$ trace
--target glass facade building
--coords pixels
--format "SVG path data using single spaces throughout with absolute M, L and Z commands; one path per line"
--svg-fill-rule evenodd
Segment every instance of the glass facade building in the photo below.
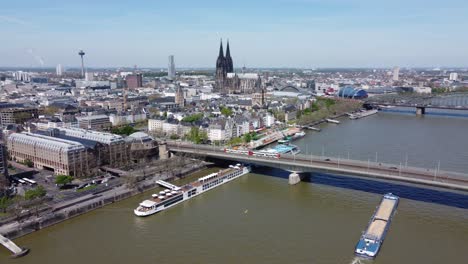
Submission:
M 368 97 L 368 93 L 364 90 L 360 88 L 356 88 L 351 86 L 348 86 L 341 88 L 338 93 L 338 95 L 339 97 L 357 99 L 361 99 L 366 98 Z

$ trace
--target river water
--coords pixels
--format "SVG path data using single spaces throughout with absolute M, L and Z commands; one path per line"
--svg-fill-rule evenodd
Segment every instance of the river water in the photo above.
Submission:
M 384 264 L 407 263 L 468 263 L 468 201 L 466 195 L 448 194 L 448 198 L 458 202 L 426 202 L 439 195 L 439 192 L 401 186 L 402 193 L 420 193 L 420 197 L 403 194 L 398 209 L 379 255 L 374 261 L 359 260 L 353 256 L 354 247 L 385 191 L 390 188 L 399 195 L 398 185 L 375 183 L 369 181 L 344 179 L 331 175 L 313 175 L 298 185 L 287 186 L 287 172 L 264 168 L 256 168 L 254 172 L 159 214 L 144 218 L 135 217 L 132 212 L 139 202 L 158 189 L 103 208 L 21 238 L 14 241 L 32 250 L 28 256 L 15 260 L 9 260 L 7 250 L 0 249 L 0 263 L 113 263 L 341 263 L 367 263 Z M 466 137 L 468 129 L 468 119 L 436 116 L 417 117 L 410 115 L 387 113 L 380 114 L 360 120 L 345 120 L 339 125 L 324 125 L 321 133 L 312 132 L 296 142 L 302 149 L 320 155 L 323 148 L 326 155 L 339 155 L 343 157 L 359 158 L 365 160 L 376 157 L 383 162 L 405 162 L 408 152 L 408 164 L 431 167 L 440 159 L 442 169 L 461 171 L 468 170 L 468 151 Z M 191 176 L 184 181 L 190 181 L 209 172 L 205 171 Z M 419 199 L 425 195 L 430 199 Z

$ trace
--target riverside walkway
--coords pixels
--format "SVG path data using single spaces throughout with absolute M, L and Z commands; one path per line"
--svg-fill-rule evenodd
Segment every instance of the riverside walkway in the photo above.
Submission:
M 282 155 L 278 158 L 257 156 L 253 155 L 231 153 L 227 153 L 220 147 L 216 147 L 204 145 L 198 145 L 182 142 L 171 142 L 167 141 L 168 152 L 189 154 L 253 164 L 278 168 L 294 172 L 311 172 L 318 171 L 336 173 L 345 176 L 359 176 L 371 178 L 398 181 L 432 186 L 464 191 L 468 191 L 468 174 L 440 170 L 437 168 L 433 169 L 429 169 L 390 164 L 379 163 L 367 161 L 353 160 L 302 154 L 292 155 Z

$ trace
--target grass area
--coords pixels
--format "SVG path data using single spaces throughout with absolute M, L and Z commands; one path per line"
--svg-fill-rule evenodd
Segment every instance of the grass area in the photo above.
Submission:
M 85 187 L 81 189 L 77 190 L 77 192 L 81 192 L 91 190 L 97 188 L 97 185 L 91 185 L 86 187 Z

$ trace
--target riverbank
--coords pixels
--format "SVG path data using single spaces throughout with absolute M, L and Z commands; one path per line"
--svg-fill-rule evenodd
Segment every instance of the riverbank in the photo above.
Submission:
M 27 219 L 6 224 L 0 227 L 0 234 L 10 239 L 15 239 L 30 234 L 34 232 L 84 214 L 103 207 L 126 199 L 158 187 L 156 180 L 163 180 L 176 181 L 198 171 L 203 170 L 210 163 L 202 162 L 192 164 L 181 170 L 180 174 L 173 176 L 170 172 L 158 174 L 151 178 L 138 183 L 134 188 L 129 188 L 124 184 L 117 186 L 113 189 L 88 195 L 72 200 L 43 212 L 37 216 L 33 216 Z

